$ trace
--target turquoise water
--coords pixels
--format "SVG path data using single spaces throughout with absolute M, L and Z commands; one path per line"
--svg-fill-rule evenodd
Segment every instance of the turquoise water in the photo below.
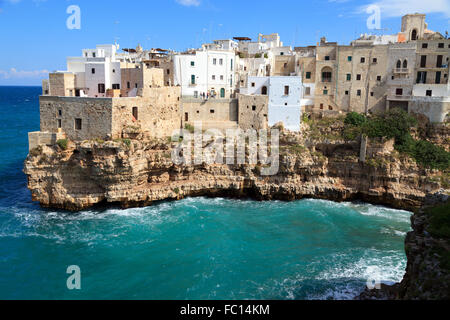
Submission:
M 123 210 L 118 208 L 87 210 L 77 214 L 43 209 L 31 202 L 25 176 L 21 171 L 27 152 L 27 131 L 39 130 L 38 97 L 41 88 L 0 88 L 0 206 L 0 299 L 332 299 L 349 299 L 364 289 L 367 279 L 375 277 L 387 283 L 402 280 L 406 262 L 403 244 L 405 234 L 410 230 L 410 213 L 361 203 L 336 203 L 318 200 L 305 200 L 288 203 L 282 202 L 263 202 L 199 198 L 161 203 L 151 207 Z M 78 265 L 81 270 L 81 291 L 71 291 L 66 288 L 66 268 L 71 265 Z

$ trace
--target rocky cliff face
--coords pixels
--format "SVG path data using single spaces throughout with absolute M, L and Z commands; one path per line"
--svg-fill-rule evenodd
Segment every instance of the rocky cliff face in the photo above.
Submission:
M 32 198 L 43 206 L 77 211 L 103 202 L 120 204 L 125 207 L 150 205 L 154 201 L 177 199 L 190 196 L 203 196 L 216 195 L 234 197 L 250 197 L 260 200 L 291 200 L 311 197 L 341 201 L 359 199 L 370 202 L 384 204 L 399 208 L 418 208 L 427 197 L 441 189 L 440 179 L 432 177 L 440 173 L 419 168 L 411 159 L 401 157 L 394 152 L 371 158 L 365 163 L 358 162 L 359 144 L 338 142 L 313 144 L 308 147 L 301 146 L 293 137 L 282 136 L 280 150 L 280 167 L 278 173 L 272 176 L 260 176 L 261 165 L 174 165 L 171 158 L 171 151 L 176 145 L 161 141 L 109 141 L 70 143 L 66 151 L 57 146 L 44 146 L 31 151 L 25 162 L 24 171 L 28 178 L 28 186 L 32 193 Z
M 358 299 L 420 300 L 450 300 L 450 201 L 446 204 L 435 207 L 422 208 L 415 213 L 411 218 L 413 230 L 407 234 L 405 241 L 405 249 L 407 257 L 407 266 L 405 276 L 401 282 L 392 286 L 382 285 L 381 290 L 367 290 L 360 295 Z

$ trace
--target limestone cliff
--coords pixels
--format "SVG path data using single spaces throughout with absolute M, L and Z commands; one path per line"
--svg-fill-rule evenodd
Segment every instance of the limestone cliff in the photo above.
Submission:
M 421 300 L 450 300 L 450 201 L 446 204 L 442 204 L 432 207 L 424 207 L 417 211 L 411 218 L 411 223 L 414 230 L 407 234 L 405 241 L 405 249 L 407 257 L 407 266 L 405 276 L 401 282 L 392 286 L 382 285 L 381 290 L 365 290 L 357 299 Z
M 103 202 L 119 204 L 125 207 L 150 205 L 154 201 L 177 199 L 190 196 L 215 195 L 234 197 L 250 197 L 260 200 L 291 200 L 311 197 L 341 201 L 359 199 L 370 202 L 384 204 L 399 208 L 418 208 L 429 195 L 439 192 L 441 185 L 438 172 L 419 168 L 413 160 L 398 155 L 395 151 L 373 156 L 365 164 L 358 161 L 359 144 L 339 142 L 310 144 L 308 148 L 298 144 L 295 137 L 282 136 L 280 150 L 280 166 L 278 174 L 271 176 L 260 176 L 261 165 L 174 165 L 171 158 L 171 149 L 176 145 L 162 140 L 146 141 L 133 140 L 121 141 L 90 141 L 70 143 L 66 151 L 57 146 L 43 146 L 31 151 L 26 160 L 24 171 L 28 178 L 28 185 L 34 201 L 38 201 L 43 206 L 77 211 Z

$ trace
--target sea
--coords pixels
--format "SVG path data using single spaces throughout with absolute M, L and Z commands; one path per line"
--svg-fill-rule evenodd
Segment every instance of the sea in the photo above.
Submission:
M 310 199 L 291 202 L 271 201 L 264 202 L 218 198 L 188 198 L 180 201 L 162 202 L 146 208 L 123 209 L 115 207 L 106 207 L 91 209 L 76 213 L 42 208 L 32 201 L 23 170 L 23 164 L 28 152 L 28 132 L 39 130 L 39 103 L 40 87 L 0 87 L 0 299 L 65 299 L 110 299 L 197 300 L 208 299 L 283 300 L 306 299 L 310 300 L 351 299 L 364 290 L 366 286 L 401 281 L 405 272 L 406 262 L 404 239 L 410 228 L 410 212 L 357 202 L 340 203 Z

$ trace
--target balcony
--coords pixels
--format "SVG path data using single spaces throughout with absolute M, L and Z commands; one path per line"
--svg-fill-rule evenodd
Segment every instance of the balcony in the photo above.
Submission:
M 387 100 L 392 101 L 408 101 L 412 98 L 411 97 L 410 95 L 388 95 L 387 98 Z
M 410 73 L 409 68 L 394 68 L 393 71 L 393 73 L 400 74 L 408 74 Z

